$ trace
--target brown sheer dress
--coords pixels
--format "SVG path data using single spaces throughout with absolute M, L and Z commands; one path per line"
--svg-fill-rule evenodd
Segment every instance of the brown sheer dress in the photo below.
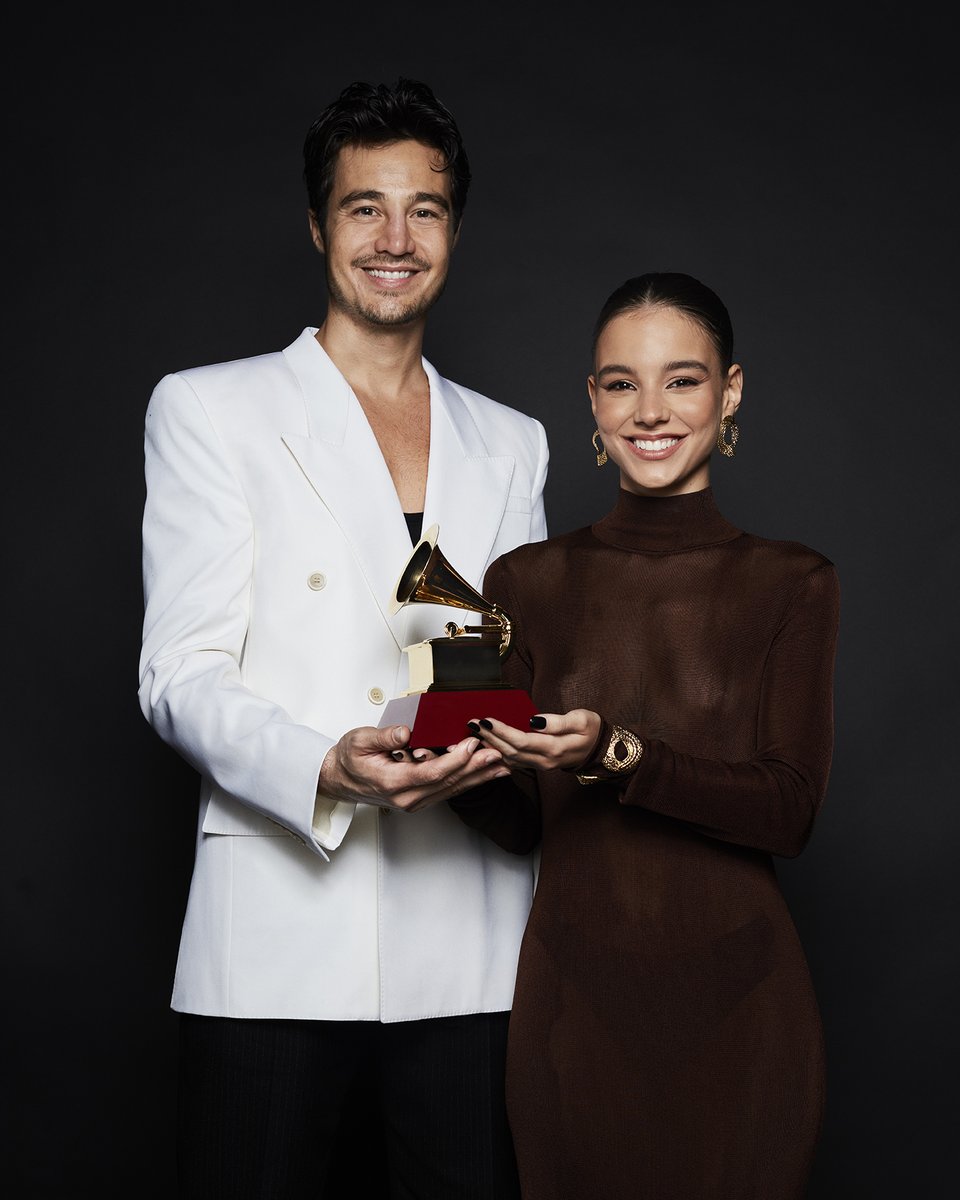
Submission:
M 516 549 L 492 564 L 483 589 L 515 619 L 515 650 L 505 664 L 505 678 L 528 689 L 541 713 L 587 707 L 640 735 L 646 748 L 638 768 L 625 780 L 581 786 L 572 773 L 555 771 L 499 782 L 450 802 L 463 819 L 515 853 L 541 847 L 539 882 L 521 953 L 509 1044 L 508 1101 L 525 1200 L 795 1200 L 803 1195 L 822 1118 L 824 1071 L 820 1018 L 804 954 L 776 878 L 771 855 L 794 857 L 803 849 L 825 792 L 832 749 L 832 689 L 838 621 L 838 584 L 833 564 L 804 545 L 746 535 L 720 516 L 710 489 L 676 498 L 648 498 L 621 491 L 615 510 L 592 527 Z

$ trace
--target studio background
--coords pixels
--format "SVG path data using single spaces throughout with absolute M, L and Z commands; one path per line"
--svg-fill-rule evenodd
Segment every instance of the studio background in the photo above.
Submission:
M 7 39 L 7 378 L 4 410 L 5 614 L 4 1125 L 11 1142 L 0 1169 L 17 1198 L 173 1197 L 176 1023 L 168 1004 L 193 855 L 197 779 L 148 729 L 137 704 L 143 416 L 152 387 L 166 371 L 280 349 L 324 315 L 323 265 L 308 241 L 300 151 L 311 118 L 352 79 L 424 78 L 456 114 L 475 174 L 449 286 L 429 322 L 425 352 L 442 374 L 540 418 L 553 450 L 546 499 L 551 533 L 586 525 L 613 505 L 617 475 L 594 467 L 586 381 L 591 324 L 605 296 L 627 276 L 650 270 L 685 270 L 713 286 L 730 306 L 746 380 L 736 460 L 714 462 L 713 485 L 724 514 L 750 532 L 806 542 L 838 564 L 842 600 L 834 763 L 827 800 L 806 852 L 776 865 L 813 971 L 828 1040 L 828 1105 L 810 1199 L 941 1197 L 955 1177 L 957 960 L 956 643 L 954 632 L 956 545 L 956 93 L 946 28 L 925 6 L 689 6 L 666 11 L 597 2 L 568 13 L 495 4 L 459 8 L 275 4 L 255 7 L 171 4 L 161 11 L 45 5 Z M 350 1195 L 377 1172 L 370 1117 L 360 1104 L 338 1170 Z

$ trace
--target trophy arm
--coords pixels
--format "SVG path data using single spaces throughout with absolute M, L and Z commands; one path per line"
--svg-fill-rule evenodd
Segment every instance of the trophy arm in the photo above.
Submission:
M 499 658 L 504 659 L 510 651 L 512 635 L 512 622 L 508 615 L 494 604 L 485 611 L 486 615 L 493 617 L 497 624 L 466 625 L 462 627 L 458 627 L 455 622 L 449 622 L 445 627 L 448 637 L 455 637 L 464 634 L 479 634 L 481 638 L 491 639 L 493 635 L 499 636 L 500 645 L 499 650 Z
M 491 614 L 499 623 L 501 628 L 501 633 L 500 656 L 501 660 L 507 657 L 511 649 L 512 631 L 512 621 L 507 613 L 494 603 Z

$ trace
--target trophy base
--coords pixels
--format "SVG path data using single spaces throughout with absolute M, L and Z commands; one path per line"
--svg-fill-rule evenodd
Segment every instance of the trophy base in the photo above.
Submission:
M 411 729 L 410 749 L 424 748 L 439 752 L 469 736 L 467 722 L 473 718 L 490 717 L 523 731 L 529 730 L 529 718 L 538 711 L 525 691 L 512 688 L 431 691 L 394 698 L 388 702 L 378 728 L 403 724 Z

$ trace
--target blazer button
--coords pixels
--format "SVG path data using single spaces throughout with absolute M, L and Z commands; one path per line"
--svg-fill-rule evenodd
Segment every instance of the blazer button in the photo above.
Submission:
M 381 688 L 377 687 L 371 687 L 367 693 L 370 701 L 378 705 L 383 703 L 385 699 L 385 694 Z
M 308 578 L 307 582 L 310 589 L 316 591 L 322 590 L 326 585 L 327 581 L 325 575 L 319 572 L 313 572 Z

